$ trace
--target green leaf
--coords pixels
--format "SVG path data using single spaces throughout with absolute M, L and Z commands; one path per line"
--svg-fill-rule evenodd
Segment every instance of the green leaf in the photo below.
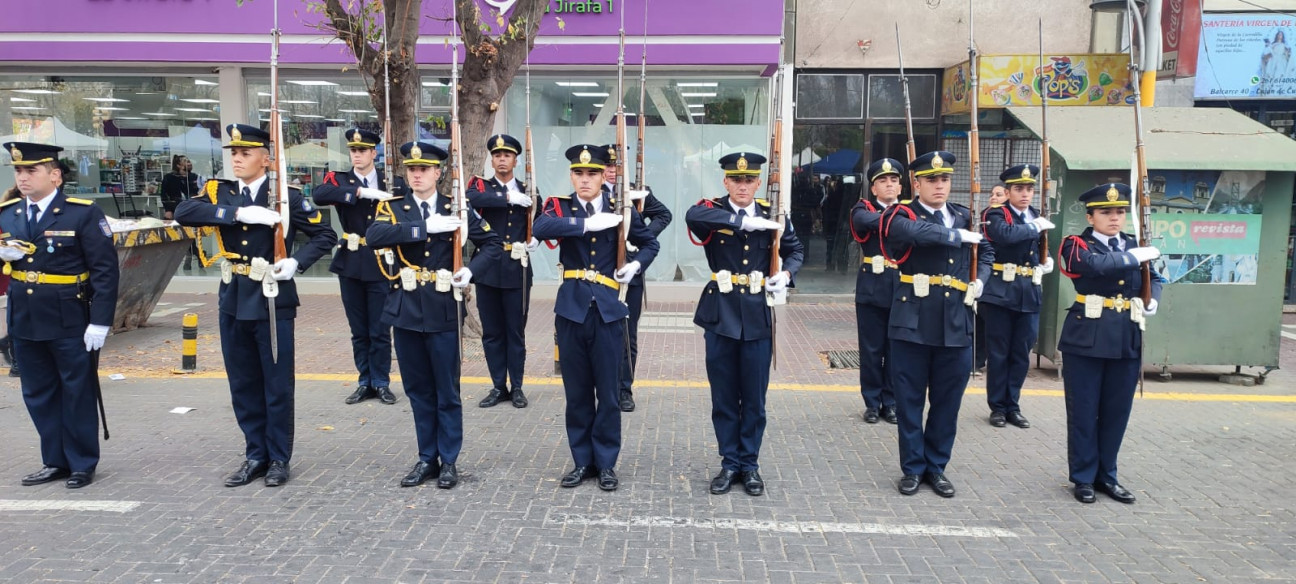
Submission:
M 1099 85 L 1104 86 L 1112 83 L 1113 81 L 1109 74 L 1105 72 L 1101 72 L 1099 78 Z

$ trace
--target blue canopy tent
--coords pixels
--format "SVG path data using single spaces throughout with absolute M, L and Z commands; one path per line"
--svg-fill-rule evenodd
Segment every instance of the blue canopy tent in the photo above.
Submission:
M 820 175 L 851 175 L 858 172 L 857 168 L 862 154 L 858 150 L 848 149 L 840 149 L 824 157 L 818 161 L 800 166 L 798 171 L 809 172 Z

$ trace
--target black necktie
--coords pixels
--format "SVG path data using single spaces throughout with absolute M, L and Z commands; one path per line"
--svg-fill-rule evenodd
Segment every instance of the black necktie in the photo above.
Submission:
M 245 186 L 241 188 L 241 194 L 244 198 L 243 206 L 249 206 L 254 204 L 251 193 L 249 187 Z
M 592 217 L 595 213 L 594 208 L 591 202 L 586 202 L 585 207 L 588 216 Z
M 28 221 L 29 226 L 34 228 L 36 224 L 38 219 L 38 215 L 40 210 L 37 204 L 34 203 L 29 206 Z
M 366 188 L 370 186 L 368 182 L 367 177 L 362 177 L 362 186 Z
M 431 213 L 429 203 L 425 201 L 421 203 L 422 215 L 424 220 L 429 218 Z
M 738 219 L 741 224 L 742 220 L 748 216 L 748 214 L 746 209 L 739 209 L 738 214 Z
M 1109 240 L 1109 247 L 1112 251 L 1117 252 L 1121 252 L 1120 240 L 1116 237 L 1111 237 Z
M 945 226 L 944 216 L 941 210 L 937 210 L 933 212 L 933 216 L 935 220 L 935 222 L 943 226 Z

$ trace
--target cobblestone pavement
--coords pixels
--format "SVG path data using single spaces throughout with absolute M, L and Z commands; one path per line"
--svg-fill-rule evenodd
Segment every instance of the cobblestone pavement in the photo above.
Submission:
M 561 490 L 556 481 L 570 464 L 563 428 L 561 389 L 552 374 L 552 303 L 536 298 L 528 328 L 531 408 L 475 408 L 486 386 L 479 346 L 468 340 L 464 387 L 466 437 L 460 487 L 400 489 L 396 482 L 416 459 L 409 403 L 343 405 L 351 386 L 349 339 L 336 297 L 309 296 L 298 320 L 297 438 L 292 481 L 282 488 L 221 486 L 222 477 L 238 464 L 243 447 L 231 410 L 215 333 L 215 294 L 167 294 L 149 327 L 109 338 L 101 372 L 126 378 L 104 381 L 112 439 L 106 442 L 95 485 L 75 492 L 56 484 L 20 488 L 18 478 L 40 466 L 36 437 L 14 379 L 0 380 L 0 439 L 10 446 L 0 465 L 0 581 L 139 582 L 684 582 L 745 580 L 779 582 L 1264 582 L 1296 580 L 1296 512 L 1283 464 L 1296 446 L 1296 381 L 1280 369 L 1263 386 L 1235 387 L 1214 382 L 1222 368 L 1184 368 L 1170 384 L 1149 380 L 1135 411 L 1121 461 L 1121 479 L 1140 499 L 1130 507 L 1103 497 L 1093 506 L 1074 502 L 1066 481 L 1064 404 L 1052 369 L 1033 370 L 1022 405 L 1035 427 L 995 429 L 985 423 L 984 393 L 975 379 L 965 401 L 949 476 L 959 490 L 955 499 L 941 499 L 925 487 L 913 498 L 899 495 L 895 426 L 862 424 L 855 370 L 828 371 L 819 351 L 855 348 L 852 304 L 791 305 L 780 312 L 779 366 L 769 398 L 769 425 L 760 462 L 769 489 L 764 497 L 707 494 L 707 480 L 719 468 L 703 371 L 701 335 L 691 326 L 691 302 L 652 302 L 642 324 L 638 411 L 624 415 L 620 490 L 604 494 L 592 484 Z M 170 375 L 179 364 L 180 314 L 201 314 L 199 375 Z M 1284 340 L 1284 357 L 1296 343 Z

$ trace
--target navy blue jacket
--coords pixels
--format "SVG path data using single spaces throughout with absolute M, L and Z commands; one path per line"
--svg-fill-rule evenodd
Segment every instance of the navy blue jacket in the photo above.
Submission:
M 894 204 L 883 213 L 881 231 L 887 255 L 898 262 L 902 276 L 927 274 L 934 283 L 947 275 L 964 283 L 968 281 L 971 263 L 971 246 L 963 244 L 957 229 L 971 229 L 971 212 L 967 207 L 947 202 L 943 212 L 952 212 L 953 228 L 947 228 L 916 201 Z M 889 338 L 925 345 L 943 347 L 963 347 L 971 345 L 973 332 L 973 310 L 964 303 L 966 292 L 943 286 L 931 285 L 928 296 L 921 298 L 914 296 L 913 283 L 899 282 L 894 295 L 888 332 Z M 992 246 L 980 246 L 978 255 L 980 279 L 984 282 L 994 257 Z
M 530 208 L 509 204 L 507 186 L 493 177 L 489 179 L 474 177 L 469 180 L 465 191 L 468 202 L 501 238 L 501 244 L 517 243 L 525 246 L 529 241 L 526 235 L 526 222 L 530 213 L 533 217 L 538 216 L 542 204 Z M 518 289 L 532 284 L 533 273 L 529 260 L 527 267 L 523 268 L 520 261 L 511 258 L 510 252 L 501 252 L 494 263 L 484 267 L 481 273 L 474 270 L 474 282 L 502 289 Z M 519 190 L 525 194 L 528 186 L 518 179 Z M 479 246 L 474 252 L 474 258 L 482 251 Z
M 640 214 L 649 229 L 656 238 L 669 226 L 673 219 L 673 215 L 667 206 L 654 196 L 651 186 L 645 187 L 649 194 L 642 201 L 642 210 Z M 641 270 L 632 281 L 631 285 L 642 287 L 646 270 Z M 604 183 L 602 190 L 607 193 L 615 200 L 615 190 Z M 635 261 L 637 252 L 628 252 L 627 261 Z M 632 185 L 631 188 L 637 188 Z
M 77 275 L 89 272 L 89 279 L 81 284 L 61 284 L 27 283 L 14 276 L 10 284 L 8 318 L 10 334 L 23 339 L 41 341 L 83 336 L 89 323 L 112 327 L 118 290 L 119 268 L 111 230 L 102 211 L 89 200 L 66 197 L 60 189 L 52 197 L 34 230 L 28 226 L 26 199 L 13 199 L 0 205 L 0 239 L 30 242 L 37 247 L 33 253 L 11 264 L 12 270 L 57 275 Z
M 984 235 L 994 248 L 995 263 L 1010 263 L 1023 267 L 1037 267 L 1043 261 L 1039 254 L 1040 232 L 1023 220 L 1023 216 L 1008 205 L 998 205 L 988 208 L 983 214 Z M 1038 313 L 1042 302 L 1041 286 L 1036 286 L 1030 276 L 1018 275 L 1013 282 L 1004 282 L 1001 271 L 992 269 L 979 302 L 992 304 L 1018 312 L 1029 313 Z M 1039 211 L 1031 206 L 1030 210 L 1034 217 L 1040 216 Z
M 689 208 L 686 214 L 686 225 L 698 244 L 702 245 L 712 274 L 726 269 L 736 276 L 758 271 L 769 277 L 774 231 L 742 231 L 740 218 L 730 205 L 728 195 L 714 199 L 705 199 Z M 730 293 L 720 293 L 717 282 L 713 280 L 707 283 L 700 297 L 693 322 L 706 330 L 725 337 L 742 340 L 770 339 L 772 315 L 763 293 L 754 294 L 736 284 Z M 779 257 L 782 261 L 782 269 L 795 277 L 802 264 L 804 253 L 803 246 L 795 234 L 791 222 L 787 222 L 780 241 Z M 771 219 L 769 203 L 761 198 L 747 210 L 756 210 L 761 218 Z
M 353 233 L 364 237 L 376 214 L 379 201 L 361 198 L 358 193 L 362 178 L 352 170 L 344 173 L 328 172 L 320 184 L 313 189 L 312 196 L 317 205 L 334 207 L 339 225 L 343 233 Z M 355 252 L 349 251 L 345 240 L 339 240 L 329 271 L 339 275 L 368 282 L 385 281 L 379 269 L 372 246 L 367 245 L 367 239 Z M 371 185 L 376 189 L 387 191 L 383 173 L 379 172 L 378 185 Z M 398 195 L 403 188 L 403 180 L 397 176 L 392 193 Z
M 253 257 L 261 257 L 273 264 L 274 230 L 271 226 L 243 224 L 234 219 L 238 208 L 250 204 L 238 191 L 238 181 L 215 179 L 208 181 L 202 193 L 179 204 L 174 215 L 176 222 L 186 226 L 199 227 L 216 226 L 218 240 L 222 242 L 230 261 L 247 264 Z M 309 240 L 291 255 L 299 264 L 298 272 L 304 271 L 322 257 L 337 241 L 337 235 L 323 218 L 322 213 L 311 205 L 297 188 L 289 188 L 289 226 L 284 235 L 287 249 L 291 251 L 297 231 L 303 233 Z M 230 283 L 221 283 L 219 290 L 219 308 L 222 313 L 232 315 L 238 320 L 268 320 L 268 300 L 263 294 L 262 284 L 236 274 Z M 296 307 L 300 305 L 295 280 L 279 281 L 279 293 L 275 299 L 276 319 L 296 318 Z M 268 201 L 268 181 L 263 181 L 255 198 L 263 202 Z
M 393 247 L 392 253 L 397 254 L 394 266 L 398 270 L 408 264 L 433 271 L 444 269 L 453 272 L 453 232 L 428 234 L 418 199 L 412 196 L 385 201 L 379 205 L 377 217 L 366 233 L 366 238 L 375 247 Z M 404 290 L 399 278 L 393 281 L 384 307 L 383 322 L 394 327 L 425 333 L 457 331 L 458 305 L 452 291 L 436 292 L 435 282 L 419 283 L 412 292 Z M 468 216 L 468 238 L 481 250 L 466 265 L 475 275 L 480 270 L 486 270 L 502 251 L 500 239 L 477 213 L 469 211 Z M 437 193 L 431 202 L 433 211 L 442 215 L 451 215 L 451 199 Z
M 873 273 L 872 263 L 866 262 L 862 263 L 857 274 L 854 302 L 878 307 L 891 308 L 895 290 L 899 283 L 899 270 L 885 267 L 882 274 Z M 881 214 L 885 209 L 874 201 L 860 199 L 851 210 L 851 231 L 855 240 L 860 246 L 862 257 L 867 258 L 881 255 L 881 240 L 879 230 Z
M 545 201 L 543 211 L 533 224 L 533 236 L 540 240 L 559 240 L 560 263 L 563 270 L 591 269 L 608 278 L 613 278 L 617 267 L 617 227 L 589 234 L 584 231 L 585 220 L 588 216 L 578 196 L 573 195 L 551 197 Z M 576 279 L 564 279 L 557 294 L 555 308 L 556 315 L 574 322 L 583 323 L 591 303 L 595 304 L 604 322 L 610 323 L 627 317 L 629 313 L 627 305 L 619 301 L 619 291 L 599 283 Z M 660 245 L 637 211 L 631 210 L 632 219 L 627 239 L 640 249 L 634 261 L 640 262 L 642 272 L 646 270 L 658 253 Z M 608 212 L 615 208 L 611 198 L 605 193 L 601 193 L 604 211 Z
M 1064 275 L 1071 278 L 1077 294 L 1131 299 L 1141 296 L 1142 284 L 1140 265 L 1128 251 L 1115 253 L 1105 244 L 1108 237 L 1094 234 L 1091 226 L 1081 234 L 1067 237 L 1062 241 L 1059 251 L 1059 265 Z M 1072 354 L 1097 358 L 1120 359 L 1140 358 L 1141 354 L 1142 332 L 1127 311 L 1117 312 L 1111 309 L 1103 309 L 1100 318 L 1094 319 L 1084 317 L 1084 305 L 1073 298 L 1062 301 L 1070 304 L 1057 347 L 1065 355 Z M 1152 275 L 1152 299 L 1160 300 L 1164 279 L 1154 271 Z M 1126 233 L 1120 233 L 1123 249 L 1128 250 L 1138 245 L 1134 237 Z

